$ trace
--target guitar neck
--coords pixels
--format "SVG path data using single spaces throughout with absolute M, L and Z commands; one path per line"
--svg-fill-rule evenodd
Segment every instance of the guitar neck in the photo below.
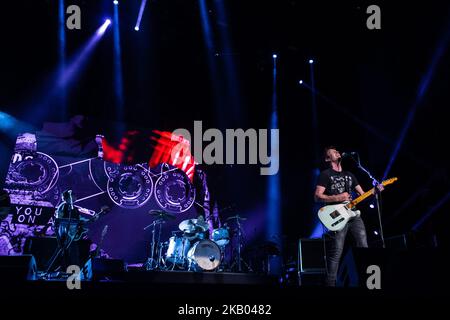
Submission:
M 350 209 L 354 208 L 356 205 L 373 195 L 374 195 L 375 191 L 375 188 L 372 188 L 372 189 L 366 192 L 355 199 L 346 205 L 347 208 Z M 395 177 L 390 179 L 389 179 L 382 182 L 381 184 L 384 186 L 386 186 L 393 183 L 399 179 Z
M 372 189 L 359 196 L 359 197 L 353 200 L 345 206 L 349 209 L 351 209 L 353 208 L 358 204 L 368 198 L 374 194 L 375 187 L 374 189 L 373 187 Z

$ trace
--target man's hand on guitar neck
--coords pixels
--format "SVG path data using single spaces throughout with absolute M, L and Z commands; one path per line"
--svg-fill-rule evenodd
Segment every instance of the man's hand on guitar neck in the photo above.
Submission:
M 107 206 L 102 206 L 99 212 L 94 215 L 92 219 L 92 221 L 97 221 L 100 216 L 101 215 L 105 213 L 108 213 L 110 210 L 111 209 Z
M 379 191 L 381 192 L 382 191 L 385 189 L 383 185 L 384 184 L 377 184 L 376 187 L 378 190 Z M 374 187 L 373 192 L 374 195 L 376 193 L 376 189 Z
M 106 213 L 110 211 L 110 207 L 105 205 L 106 206 L 102 206 L 99 213 L 98 213 L 99 215 L 103 213 Z

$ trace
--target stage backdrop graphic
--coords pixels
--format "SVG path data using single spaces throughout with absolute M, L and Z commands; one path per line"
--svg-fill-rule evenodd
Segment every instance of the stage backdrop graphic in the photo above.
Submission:
M 163 210 L 174 215 L 175 219 L 162 223 L 161 241 L 167 241 L 178 229 L 178 224 L 183 220 L 197 217 L 195 202 L 196 192 L 191 180 L 184 171 L 165 163 L 150 168 L 147 163 L 126 165 L 103 161 L 101 144 L 94 137 L 84 143 L 42 132 L 20 134 L 18 137 L 5 182 L 5 189 L 11 196 L 11 212 L 1 224 L 0 233 L 0 255 L 18 255 L 22 253 L 25 239 L 31 236 L 54 236 L 53 226 L 55 209 L 61 202 L 61 192 L 67 189 L 72 189 L 76 206 L 80 208 L 82 215 L 88 218 L 100 211 L 101 207 L 107 205 L 112 209 L 90 225 L 89 237 L 94 243 L 98 243 L 104 226 L 108 225 L 108 231 L 103 240 L 102 248 L 110 257 L 122 259 L 129 263 L 142 262 L 148 257 L 152 236 L 152 227 L 143 229 L 154 221 L 155 217 L 150 214 L 149 210 Z M 159 228 L 155 235 L 159 237 Z

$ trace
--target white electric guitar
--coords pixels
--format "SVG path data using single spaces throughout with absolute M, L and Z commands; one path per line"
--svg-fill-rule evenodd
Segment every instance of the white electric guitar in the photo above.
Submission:
M 349 202 L 346 202 L 339 204 L 323 206 L 318 212 L 318 216 L 320 220 L 327 229 L 331 231 L 337 231 L 342 230 L 350 219 L 356 216 L 360 216 L 360 211 L 355 209 L 356 205 L 374 194 L 374 187 L 372 189 L 359 196 L 359 197 Z M 398 179 L 395 177 L 390 179 L 386 180 L 381 183 L 384 187 L 393 183 Z

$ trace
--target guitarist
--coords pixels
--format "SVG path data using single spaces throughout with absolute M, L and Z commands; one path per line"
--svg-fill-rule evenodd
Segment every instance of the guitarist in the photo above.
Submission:
M 62 250 L 61 254 L 64 269 L 69 265 L 74 264 L 79 264 L 79 259 L 80 261 L 78 246 L 74 242 L 80 239 L 80 236 L 87 231 L 82 224 L 94 221 L 98 219 L 98 215 L 94 215 L 91 219 L 86 219 L 80 215 L 80 210 L 75 206 L 73 201 L 72 190 L 64 190 L 62 197 L 63 202 L 56 208 L 55 214 L 57 219 L 63 219 L 67 222 L 54 226 L 56 227 L 55 231 L 59 249 Z
M 352 192 L 362 195 L 364 191 L 355 176 L 350 172 L 343 170 L 341 164 L 341 153 L 333 146 L 329 146 L 324 149 L 324 160 L 329 166 L 329 168 L 321 172 L 319 176 L 314 196 L 315 201 L 326 205 L 342 203 L 352 200 Z M 343 250 L 347 232 L 350 232 L 355 241 L 356 247 L 368 247 L 366 230 L 363 221 L 360 216 L 356 216 L 349 221 L 341 231 L 328 231 L 324 236 L 328 244 L 326 247 L 326 263 L 327 273 L 326 286 L 335 286 L 338 268 Z M 380 185 L 378 189 L 382 190 L 384 186 Z

